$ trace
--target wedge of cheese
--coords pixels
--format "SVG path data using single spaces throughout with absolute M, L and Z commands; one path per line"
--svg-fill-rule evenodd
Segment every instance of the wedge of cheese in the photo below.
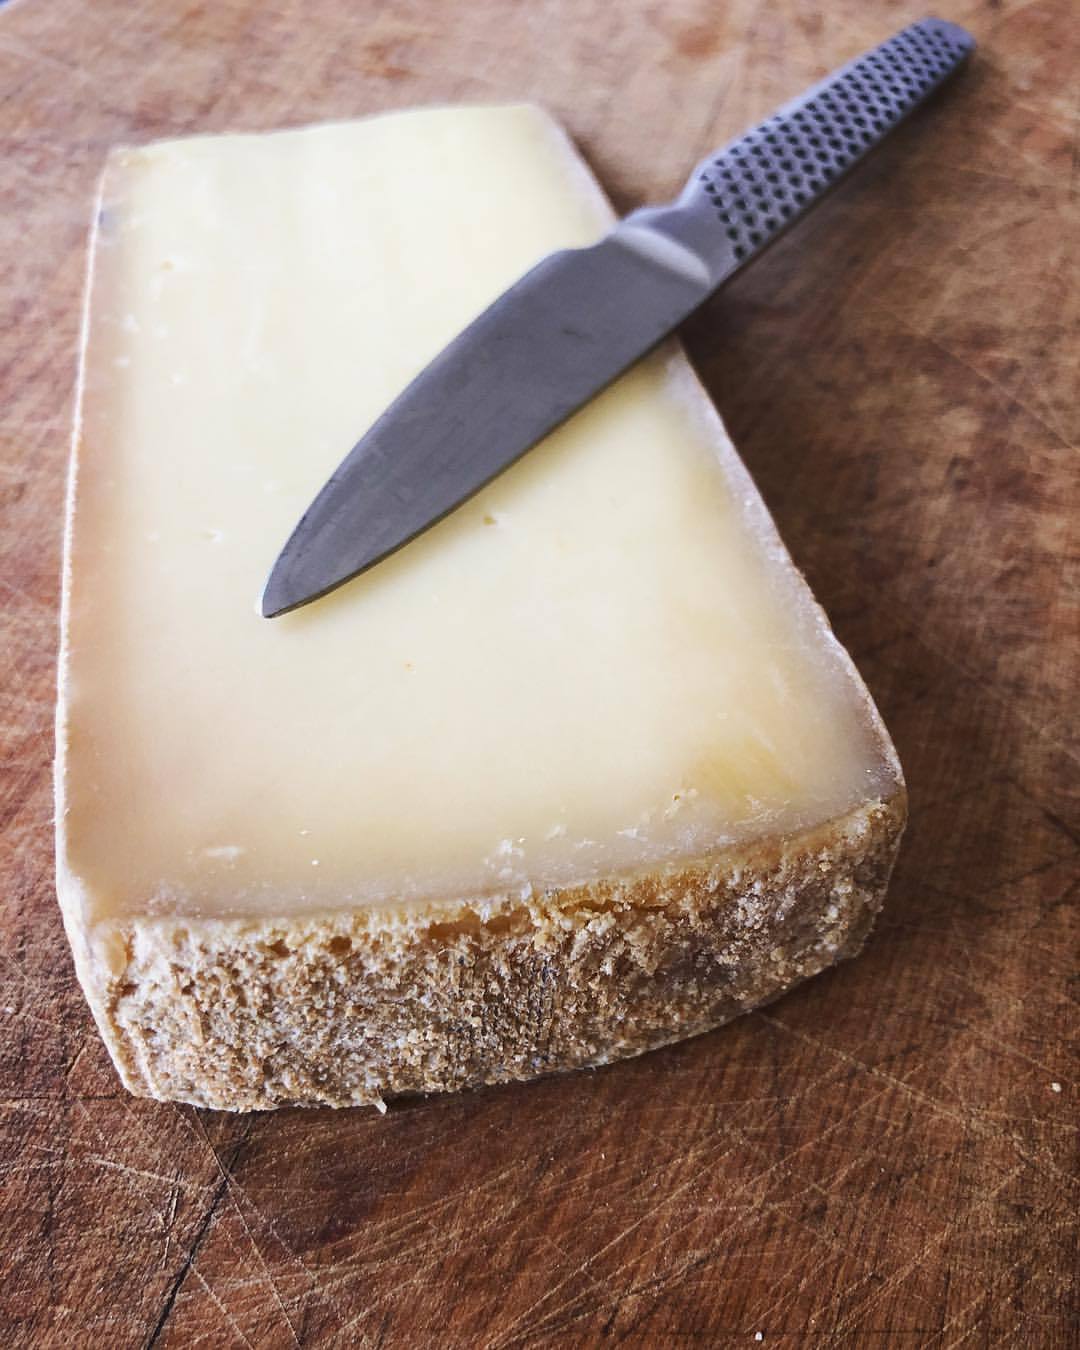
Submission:
M 677 345 L 648 359 L 439 527 L 331 597 L 270 623 L 256 612 L 260 585 L 297 516 L 364 428 L 462 326 L 548 250 L 593 242 L 613 219 L 600 191 L 559 130 L 535 107 L 431 109 L 268 135 L 194 138 L 112 153 L 97 220 L 70 498 L 58 722 L 58 888 L 79 977 L 124 1082 L 136 1093 L 235 1110 L 295 1103 L 381 1103 L 387 1095 L 517 1079 L 630 1055 L 714 1026 L 858 949 L 881 901 L 906 810 L 900 767 L 868 694 L 783 548 L 763 505 Z

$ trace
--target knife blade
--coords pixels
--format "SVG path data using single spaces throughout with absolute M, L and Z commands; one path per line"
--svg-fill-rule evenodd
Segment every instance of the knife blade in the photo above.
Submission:
M 272 618 L 321 597 L 386 557 L 459 506 L 637 361 L 814 205 L 968 58 L 975 45 L 969 33 L 954 24 L 931 18 L 915 23 L 841 68 L 722 150 L 701 161 L 675 204 L 635 210 L 592 247 L 559 251 L 546 257 L 485 310 L 412 381 L 348 454 L 302 516 L 273 566 L 261 598 L 262 615 Z

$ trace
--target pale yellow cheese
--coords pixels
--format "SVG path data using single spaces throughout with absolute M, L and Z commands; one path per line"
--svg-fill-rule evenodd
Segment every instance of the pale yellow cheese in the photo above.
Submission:
M 58 739 L 59 875 L 70 927 L 141 915 L 286 915 L 389 903 L 522 894 L 675 863 L 737 841 L 791 834 L 896 792 L 899 768 L 863 689 L 781 546 L 759 498 L 675 345 L 646 361 L 439 527 L 331 597 L 272 622 L 257 615 L 256 598 L 279 547 L 328 473 L 393 396 L 479 310 L 548 250 L 591 242 L 610 226 L 610 211 L 557 128 L 536 108 L 435 109 L 262 136 L 199 138 L 116 152 L 107 167 L 93 269 L 68 554 Z

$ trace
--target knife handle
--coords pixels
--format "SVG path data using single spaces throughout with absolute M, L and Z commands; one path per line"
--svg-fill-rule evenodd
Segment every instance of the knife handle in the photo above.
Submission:
M 959 25 L 929 17 L 902 30 L 877 47 L 850 62 L 698 166 L 677 203 L 668 208 L 646 208 L 632 214 L 627 223 L 646 226 L 689 248 L 706 266 L 713 289 L 736 272 L 814 205 L 967 59 L 976 43 Z

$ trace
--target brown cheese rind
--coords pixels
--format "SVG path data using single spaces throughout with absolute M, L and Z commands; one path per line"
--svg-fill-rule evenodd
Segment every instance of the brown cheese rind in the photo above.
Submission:
M 777 996 L 838 960 L 857 954 L 880 907 L 903 829 L 907 801 L 901 787 L 891 800 L 862 805 L 838 820 L 784 840 L 729 849 L 690 866 L 516 899 L 445 902 L 419 910 L 362 909 L 301 919 L 124 919 L 72 940 L 82 979 L 101 1029 L 127 1087 L 135 1094 L 234 1111 L 294 1105 L 379 1105 L 396 1094 L 442 1091 L 528 1078 L 627 1057 L 709 1029 Z

